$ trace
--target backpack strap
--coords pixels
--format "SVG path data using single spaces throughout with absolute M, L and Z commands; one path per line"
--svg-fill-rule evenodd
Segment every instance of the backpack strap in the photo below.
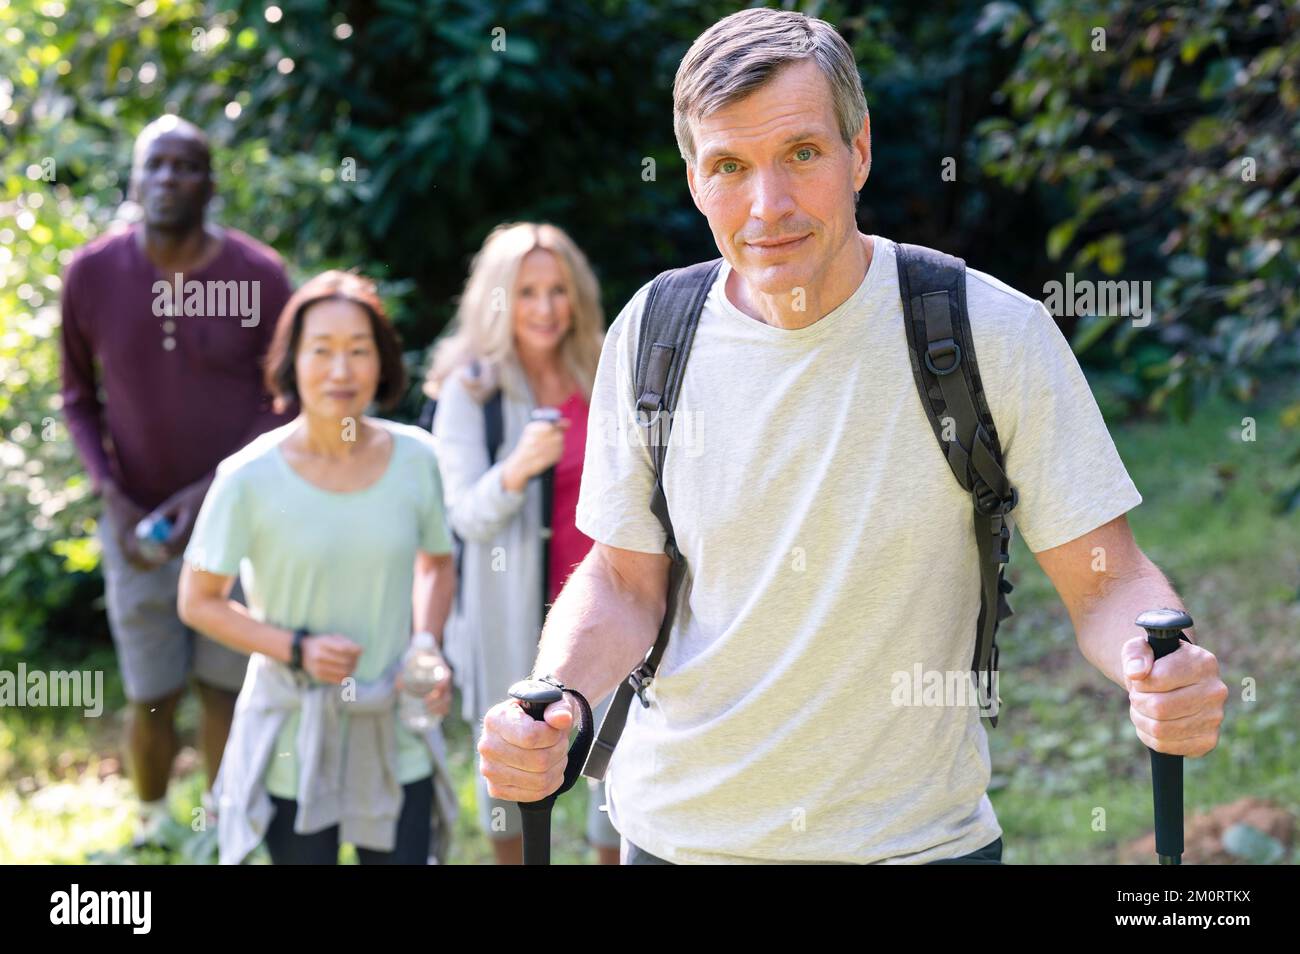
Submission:
M 502 402 L 502 391 L 498 388 L 484 403 L 484 420 L 486 450 L 489 470 L 494 465 L 503 437 L 504 428 Z M 455 556 L 456 588 L 455 593 L 456 602 L 459 606 L 462 592 L 464 541 L 453 533 Z
M 484 403 L 484 414 L 485 444 L 487 451 L 489 468 L 493 465 L 504 437 L 502 393 L 498 388 Z M 418 418 L 418 427 L 432 433 L 437 405 L 437 399 L 426 398 Z M 479 374 L 479 363 L 476 358 L 471 364 L 475 375 Z
M 421 429 L 432 433 L 434 418 L 436 411 L 437 403 L 436 399 L 426 397 L 420 411 L 417 422 L 417 426 Z
M 504 430 L 502 392 L 498 388 L 484 404 L 485 438 L 489 469 L 494 465 L 498 451 L 503 441 Z M 456 587 L 454 596 L 455 606 L 461 606 L 462 589 L 464 541 L 453 530 L 451 533 L 455 570 Z M 418 421 L 421 428 L 432 432 L 437 404 L 436 399 L 426 399 L 421 409 Z
M 897 244 L 897 267 L 911 364 L 920 399 L 948 463 L 961 487 L 971 494 L 981 579 L 981 602 L 972 670 L 980 681 L 981 713 L 997 726 L 995 675 L 999 654 L 995 635 L 1000 621 L 1013 614 L 1005 596 L 1013 588 L 1004 575 L 1011 535 L 1005 517 L 1018 503 L 1019 495 L 1006 476 L 999 440 L 979 376 L 966 302 L 964 261 L 929 248 Z
M 671 559 L 665 613 L 653 647 L 642 662 L 616 690 L 584 766 L 583 774 L 597 780 L 603 779 L 625 725 L 632 698 L 636 696 L 644 707 L 650 706 L 645 694 L 663 656 L 676 615 L 678 599 L 686 567 L 675 538 L 663 485 L 667 448 L 672 420 L 699 317 L 722 264 L 721 258 L 660 274 L 650 286 L 641 320 L 634 385 L 637 424 L 647 436 L 656 478 L 649 506 L 666 533 L 665 552 Z
M 504 436 L 503 405 L 502 391 L 498 388 L 487 400 L 484 404 L 485 426 L 485 439 L 488 457 L 488 464 L 490 469 L 494 464 Z

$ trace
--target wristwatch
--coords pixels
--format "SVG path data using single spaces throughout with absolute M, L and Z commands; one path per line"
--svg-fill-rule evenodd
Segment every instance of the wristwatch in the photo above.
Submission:
M 302 644 L 304 639 L 310 634 L 306 628 L 301 627 L 294 630 L 291 652 L 290 667 L 296 671 L 303 671 L 302 656 Z

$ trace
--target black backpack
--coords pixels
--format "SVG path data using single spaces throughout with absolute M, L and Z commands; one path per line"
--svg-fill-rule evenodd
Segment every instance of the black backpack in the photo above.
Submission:
M 925 247 L 901 244 L 897 245 L 898 276 L 912 368 L 919 395 L 940 446 L 960 486 L 971 494 L 981 577 L 981 601 L 972 671 L 981 682 L 981 715 L 997 726 L 997 708 L 984 693 L 994 691 L 999 652 L 995 637 L 999 622 L 1013 614 L 1005 596 L 1013 587 L 1004 576 L 1010 536 L 1005 517 L 1018 504 L 1018 494 L 1005 474 L 1001 449 L 978 372 L 966 304 L 964 260 Z M 633 695 L 648 707 L 645 693 L 661 661 L 675 616 L 686 563 L 676 545 L 663 488 L 663 475 L 671 421 L 700 313 L 721 266 L 720 259 L 662 273 L 650 285 L 640 329 L 634 391 L 638 396 L 637 423 L 647 435 L 656 476 L 650 507 L 668 535 L 664 550 L 671 559 L 666 612 L 653 648 L 615 693 L 584 768 L 584 775 L 602 780 L 624 726 Z M 944 440 L 944 419 L 950 419 L 955 440 Z
M 485 439 L 489 468 L 496 462 L 496 456 L 503 441 L 504 429 L 502 402 L 502 393 L 499 388 L 483 403 L 484 413 Z M 451 534 L 456 576 L 455 606 L 460 608 L 462 593 L 462 577 L 464 542 L 453 530 Z M 432 433 L 437 400 L 426 398 L 418 419 L 418 426 Z

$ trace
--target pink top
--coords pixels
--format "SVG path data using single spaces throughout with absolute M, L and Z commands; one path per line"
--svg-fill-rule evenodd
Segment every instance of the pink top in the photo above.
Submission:
M 559 408 L 564 417 L 572 422 L 565 434 L 564 451 L 555 469 L 552 515 L 552 535 L 549 556 L 550 561 L 548 603 L 553 603 L 573 568 L 582 561 L 593 544 L 592 540 L 575 527 L 575 517 L 585 451 L 589 407 L 580 392 L 575 392 Z

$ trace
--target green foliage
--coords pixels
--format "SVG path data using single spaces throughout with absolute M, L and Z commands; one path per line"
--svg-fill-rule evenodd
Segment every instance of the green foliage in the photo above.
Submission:
M 568 228 L 607 274 L 606 302 L 617 302 L 693 242 L 701 251 L 708 239 L 687 199 L 671 130 L 669 88 L 676 61 L 703 24 L 727 11 L 720 4 L 370 3 L 285 2 L 273 23 L 261 2 L 149 2 L 17 0 L 0 8 L 0 318 L 0 364 L 6 384 L 0 403 L 0 652 L 17 652 L 50 627 L 51 615 L 70 605 L 85 609 L 74 630 L 103 625 L 89 607 L 95 592 L 93 524 L 96 509 L 59 410 L 57 330 L 60 277 L 74 250 L 131 211 L 126 201 L 132 140 L 147 121 L 175 111 L 203 127 L 212 138 L 218 192 L 212 216 L 277 246 L 298 278 L 335 265 L 360 268 L 379 280 L 409 347 L 423 349 L 448 319 L 470 255 L 490 228 L 506 218 L 548 218 Z M 643 178 L 647 158 L 655 161 L 653 178 Z M 421 353 L 408 355 L 418 378 Z
M 709 232 L 689 199 L 671 125 L 671 80 L 679 59 L 696 35 L 735 4 L 609 0 L 577 2 L 282 2 L 278 19 L 254 0 L 152 0 L 129 7 L 115 0 L 17 0 L 0 8 L 0 137 L 0 271 L 4 329 L 0 352 L 6 387 L 0 408 L 0 453 L 7 473 L 0 505 L 0 649 L 15 650 L 49 626 L 49 614 L 69 600 L 68 562 L 52 544 L 86 539 L 96 511 L 59 412 L 57 334 L 60 275 L 75 249 L 130 214 L 127 191 L 132 140 L 144 125 L 164 112 L 176 112 L 203 127 L 212 139 L 218 193 L 211 215 L 277 247 L 298 279 L 329 266 L 358 267 L 378 280 L 409 349 L 408 362 L 418 380 L 424 349 L 450 317 L 470 256 L 490 229 L 505 219 L 543 219 L 563 225 L 594 259 L 610 316 L 654 272 L 714 254 Z M 855 18 L 830 5 L 821 14 L 844 24 L 869 75 L 882 77 L 881 95 L 929 72 L 891 49 L 903 41 L 879 12 Z M 77 603 L 87 607 L 96 589 L 93 572 L 80 580 Z M 925 18 L 926 44 L 940 42 L 942 17 Z M 413 414 L 419 398 L 413 393 L 401 412 Z
M 1300 605 L 1300 513 L 1279 517 L 1270 504 L 1282 473 L 1276 467 L 1287 434 L 1278 417 L 1292 412 L 1300 391 L 1292 381 L 1265 387 L 1249 413 L 1257 416 L 1259 441 L 1242 440 L 1240 408 L 1225 394 L 1197 406 L 1188 422 L 1144 420 L 1113 429 L 1116 445 L 1147 502 L 1128 514 L 1138 543 L 1169 577 L 1195 618 L 1198 641 L 1215 652 L 1230 692 L 1218 747 L 1204 758 L 1186 760 L 1187 818 L 1248 795 L 1271 800 L 1294 813 L 1300 770 L 1296 760 L 1298 729 L 1292 713 L 1300 692 L 1294 631 Z M 1119 846 L 1152 830 L 1150 769 L 1127 716 L 1124 694 L 1079 655 L 1069 620 L 1050 582 L 1018 535 L 1011 558 L 1017 612 L 1000 636 L 1005 716 L 989 737 L 993 770 L 989 794 L 1006 833 L 1010 863 L 1115 863 Z M 1279 858 L 1267 840 L 1247 831 L 1224 838 L 1228 850 L 1259 863 L 1294 863 L 1297 856 Z M 1261 684 L 1257 699 L 1247 700 L 1243 688 L 1246 679 Z M 1105 829 L 1094 828 L 1098 807 L 1106 810 Z
M 59 411 L 57 334 L 60 275 L 74 251 L 124 214 L 132 139 L 149 120 L 176 111 L 209 131 L 219 189 L 212 215 L 277 247 L 297 280 L 328 266 L 357 267 L 378 279 L 406 343 L 416 379 L 427 347 L 451 315 L 471 255 L 491 227 L 507 219 L 546 219 L 566 227 L 593 258 L 610 316 L 655 272 L 717 253 L 689 197 L 671 126 L 671 80 L 692 38 L 739 3 L 629 0 L 281 0 L 277 17 L 259 0 L 11 0 L 0 6 L 0 310 L 0 652 L 15 652 L 54 626 L 100 635 L 92 501 Z M 1202 11 L 1116 0 L 919 4 L 807 2 L 800 7 L 837 24 L 855 51 L 871 108 L 875 157 L 859 212 L 864 229 L 949 249 L 1020 289 L 1033 290 L 1066 260 L 1081 272 L 1156 279 L 1158 316 L 1150 329 L 1084 318 L 1074 330 L 1078 349 L 1106 363 L 1104 404 L 1118 413 L 1140 401 L 1184 413 L 1206 388 L 1250 395 L 1256 369 L 1295 359 L 1297 300 L 1297 2 L 1214 2 Z M 1108 51 L 1094 51 L 1093 28 L 1105 26 Z M 1240 178 L 1245 156 L 1255 159 L 1255 181 Z M 939 178 L 947 159 L 955 160 L 955 181 Z M 415 387 L 400 414 L 416 411 Z M 1282 500 L 1300 504 L 1300 486 Z
M 60 274 L 75 247 L 92 236 L 101 195 L 75 196 L 61 180 L 55 152 L 57 113 L 38 93 L 43 75 L 58 76 L 60 57 L 70 41 L 38 41 L 47 34 L 36 27 L 37 19 L 27 14 L 22 29 L 14 24 L 19 11 L 0 8 L 0 30 L 6 42 L 0 46 L 0 75 L 13 78 L 0 82 L 0 130 L 16 139 L 6 142 L 0 162 L 0 375 L 4 382 L 0 400 L 0 654 L 18 651 L 46 631 L 53 616 L 72 612 L 75 625 L 93 625 L 88 605 L 95 588 L 93 544 L 85 537 L 93 528 L 93 509 L 86 497 L 88 488 L 59 410 L 57 333 Z M 50 544 L 67 540 L 62 556 Z M 85 157 L 85 143 L 72 155 Z
M 984 170 L 1012 189 L 1033 191 L 1052 209 L 1055 223 L 1046 235 L 1047 254 L 1089 277 L 1154 280 L 1155 316 L 1149 329 L 1123 323 L 1113 331 L 1086 322 L 1075 342 L 1080 352 L 1105 335 L 1122 370 L 1136 382 L 1154 410 L 1166 406 L 1185 417 L 1194 401 L 1221 389 L 1243 400 L 1254 394 L 1260 368 L 1296 366 L 1300 320 L 1300 180 L 1295 159 L 1300 145 L 1300 5 L 1293 0 L 1152 5 L 1124 0 L 1036 0 L 1030 13 L 1002 2 L 987 5 L 981 28 L 1021 52 L 1000 93 L 1012 115 L 988 117 L 978 125 L 977 148 Z

